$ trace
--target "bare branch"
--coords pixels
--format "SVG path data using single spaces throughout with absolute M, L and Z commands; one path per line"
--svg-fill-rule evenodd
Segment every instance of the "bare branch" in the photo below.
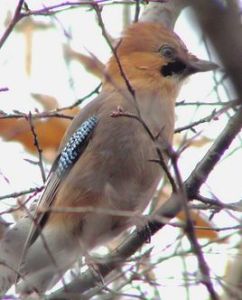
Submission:
M 7 39 L 17 23 L 22 19 L 21 10 L 23 6 L 24 2 L 24 0 L 19 0 L 18 4 L 15 11 L 14 15 L 10 23 L 4 33 L 0 40 L 0 50 Z
M 242 112 L 242 108 L 241 105 L 236 113 L 229 121 L 224 130 L 216 140 L 202 160 L 198 164 L 194 170 L 186 181 L 186 185 L 189 190 L 189 194 L 191 198 L 196 197 L 197 194 L 202 184 L 206 181 L 208 176 L 213 169 L 216 165 L 224 153 L 229 147 L 233 140 L 237 135 L 240 131 L 242 127 L 242 120 L 241 116 Z
M 178 157 L 176 153 L 170 150 L 170 156 L 174 170 L 177 181 L 181 192 L 181 197 L 183 206 L 183 210 L 185 214 L 185 231 L 187 236 L 189 240 L 193 251 L 197 258 L 198 262 L 199 269 L 201 273 L 202 277 L 200 281 L 206 287 L 211 299 L 214 300 L 219 300 L 218 296 L 213 286 L 210 276 L 210 270 L 207 264 L 200 246 L 197 239 L 190 211 L 188 205 L 188 196 L 186 192 L 185 185 L 183 184 L 180 172 L 178 168 L 177 161 Z
M 159 137 L 155 137 L 143 119 L 139 116 L 129 113 L 125 113 L 121 111 L 117 111 L 112 114 L 112 117 L 126 117 L 134 119 L 141 123 L 144 128 L 144 129 L 148 134 L 151 140 L 155 145 L 155 148 L 159 159 L 157 160 L 153 160 L 150 162 L 159 163 L 162 168 L 164 171 L 172 187 L 173 192 L 176 192 L 177 190 L 176 184 L 170 172 L 161 150 L 159 146 L 156 145 L 157 139 Z
M 141 23 L 142 22 L 152 22 L 161 23 L 167 27 L 171 29 L 173 29 L 176 21 L 181 12 L 188 4 L 188 0 L 169 0 L 167 1 L 156 1 L 150 2 L 140 18 Z
M 176 101 L 176 106 L 198 106 L 196 107 L 203 106 L 226 106 L 231 107 L 231 108 L 236 106 L 240 104 L 240 102 L 237 98 L 237 100 L 233 100 L 221 102 L 222 101 L 216 102 L 188 102 L 184 100 L 177 102 Z
M 40 147 L 37 134 L 32 120 L 32 116 L 30 112 L 28 116 L 28 122 L 29 120 L 30 127 L 34 140 L 34 146 L 36 147 L 38 155 L 39 160 L 38 161 L 38 165 L 40 169 L 41 174 L 43 182 L 44 184 L 46 180 L 46 177 L 44 167 L 42 153 L 42 149 Z
M 194 130 L 194 126 L 195 127 L 201 124 L 211 122 L 213 120 L 217 120 L 220 115 L 221 115 L 230 108 L 230 104 L 229 106 L 225 106 L 220 109 L 216 111 L 217 110 L 211 111 L 213 112 L 209 115 L 203 118 L 201 118 L 197 121 L 195 121 L 185 126 L 175 129 L 175 133 L 179 133 L 185 130 L 190 129 Z
M 124 71 L 121 63 L 116 50 L 109 39 L 108 35 L 106 31 L 104 23 L 102 19 L 100 7 L 97 4 L 94 8 L 96 12 L 98 18 L 98 22 L 100 27 L 102 31 L 102 35 L 103 35 L 111 50 L 118 65 L 120 73 L 124 80 L 128 90 L 132 96 L 135 101 L 135 91 L 129 81 Z
M 0 92 L 5 92 L 9 91 L 9 88 L 7 87 L 2 87 L 1 89 L 0 87 Z
M 45 186 L 41 186 L 41 187 L 34 188 L 30 188 L 30 189 L 24 191 L 18 192 L 13 193 L 1 196 L 0 195 L 0 200 L 12 198 L 16 198 L 22 196 L 33 193 L 38 193 L 42 191 L 44 187 Z

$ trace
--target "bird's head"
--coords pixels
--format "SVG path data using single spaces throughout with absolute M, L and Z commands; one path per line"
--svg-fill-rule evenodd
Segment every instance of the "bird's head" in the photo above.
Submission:
M 185 45 L 176 34 L 160 24 L 154 23 L 144 23 L 140 22 L 130 26 L 123 32 L 122 36 L 117 45 L 116 50 L 117 56 L 120 60 L 125 72 L 131 81 L 136 76 L 142 73 L 138 70 L 143 70 L 148 75 L 152 72 L 162 79 L 174 79 L 181 81 L 188 76 L 194 73 L 208 71 L 217 68 L 217 65 L 208 61 L 199 59 L 195 56 L 189 53 Z M 116 58 L 113 56 L 109 62 L 107 70 L 112 72 L 115 68 L 116 64 L 116 72 L 120 73 L 117 67 Z
M 159 55 L 163 64 L 161 68 L 161 74 L 166 77 L 166 76 L 179 75 L 183 78 L 194 73 L 208 71 L 218 68 L 216 64 L 208 61 L 199 59 L 195 56 L 189 53 L 185 45 L 182 41 L 176 34 L 160 24 L 154 23 L 135 23 L 124 31 L 118 47 L 117 52 L 120 57 L 136 52 L 137 53 L 144 52 L 156 55 Z

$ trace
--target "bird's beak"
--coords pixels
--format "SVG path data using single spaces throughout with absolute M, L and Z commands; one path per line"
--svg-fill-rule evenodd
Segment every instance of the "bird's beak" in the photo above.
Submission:
M 198 59 L 196 56 L 189 54 L 186 53 L 186 55 L 177 55 L 175 59 L 167 64 L 162 66 L 161 71 L 162 75 L 166 77 L 166 76 L 170 76 L 173 74 L 177 74 L 181 76 L 181 78 L 184 78 L 195 73 L 209 71 L 218 68 L 218 65 L 209 61 Z
M 181 60 L 185 63 L 186 67 L 185 73 L 186 71 L 187 75 L 193 74 L 199 72 L 204 72 L 214 70 L 218 68 L 219 67 L 217 64 L 206 60 L 199 59 L 195 56 L 190 54 L 189 53 L 188 58 L 184 59 L 181 58 Z

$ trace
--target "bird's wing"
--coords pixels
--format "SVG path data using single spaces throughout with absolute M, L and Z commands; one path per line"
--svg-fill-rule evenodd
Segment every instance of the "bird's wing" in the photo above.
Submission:
M 25 248 L 26 250 L 36 240 L 39 235 L 41 230 L 48 220 L 49 212 L 38 213 L 38 208 L 40 205 L 48 210 L 54 200 L 59 187 L 63 180 L 68 174 L 75 163 L 84 151 L 88 144 L 90 138 L 93 133 L 99 119 L 94 115 L 86 119 L 72 134 L 68 140 L 55 160 L 52 166 L 45 189 L 41 197 L 36 212 L 36 216 L 33 218 L 35 219 L 30 231 L 29 235 L 26 241 Z

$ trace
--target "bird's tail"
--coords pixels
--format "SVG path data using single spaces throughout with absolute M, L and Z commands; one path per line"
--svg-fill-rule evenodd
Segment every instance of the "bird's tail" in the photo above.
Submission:
M 31 247 L 27 251 L 20 270 L 21 278 L 17 286 L 17 292 L 23 295 L 36 291 L 41 294 L 52 287 L 61 279 L 63 280 L 63 275 L 75 262 L 80 254 L 80 247 L 77 239 L 63 228 L 57 228 L 46 225 L 41 234 Z
M 28 236 L 31 224 L 31 220 L 27 218 L 24 218 L 17 222 L 15 226 L 6 231 L 5 235 L 0 241 L 0 299 L 18 279 L 17 288 L 17 292 L 23 295 L 36 291 L 41 294 L 56 284 L 62 277 L 66 271 L 77 259 L 80 254 L 80 246 L 75 238 L 63 230 L 46 226 L 39 237 L 27 251 L 24 256 L 22 254 L 24 250 L 26 240 Z M 24 258 L 24 262 L 20 261 Z
M 26 239 L 27 238 L 31 222 L 30 218 L 23 218 L 17 222 L 13 227 L 11 227 L 5 232 L 3 237 L 0 241 L 0 297 L 5 294 L 10 287 L 14 284 L 19 276 L 18 269 L 21 262 L 21 254 L 23 250 Z

